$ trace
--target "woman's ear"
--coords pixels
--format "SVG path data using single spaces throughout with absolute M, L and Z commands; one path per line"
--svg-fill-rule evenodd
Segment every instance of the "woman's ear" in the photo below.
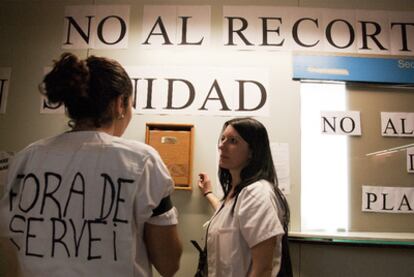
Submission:
M 116 98 L 114 110 L 116 119 L 120 119 L 124 117 L 126 112 L 125 110 L 124 99 L 122 95 L 121 95 Z

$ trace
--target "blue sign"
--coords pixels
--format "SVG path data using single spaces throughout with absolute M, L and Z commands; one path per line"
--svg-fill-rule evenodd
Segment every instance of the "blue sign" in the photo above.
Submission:
M 293 79 L 298 80 L 304 79 L 313 80 L 320 80 L 343 81 L 357 82 L 376 83 L 398 85 L 414 85 L 414 60 L 401 58 L 378 58 L 358 57 L 336 56 L 297 55 L 293 55 Z

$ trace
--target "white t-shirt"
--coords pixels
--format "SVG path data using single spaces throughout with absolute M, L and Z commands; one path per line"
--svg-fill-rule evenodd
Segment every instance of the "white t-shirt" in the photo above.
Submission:
M 255 245 L 272 237 L 277 236 L 277 245 L 273 257 L 273 271 L 272 276 L 275 276 L 279 270 L 281 261 L 281 239 L 284 232 L 278 216 L 278 212 L 275 194 L 269 182 L 261 180 L 246 187 L 240 192 L 235 206 L 234 213 L 232 213 L 232 209 L 235 199 L 234 198 L 216 211 L 212 218 L 208 229 L 207 242 L 208 276 L 215 277 L 243 277 L 247 276 L 251 269 L 252 261 L 250 250 Z
M 160 225 L 177 225 L 177 213 L 175 207 L 156 217 L 151 217 L 153 211 L 163 199 L 173 192 L 173 184 L 169 172 L 156 151 L 143 143 L 112 136 L 102 132 L 82 131 L 65 133 L 55 137 L 39 141 L 29 146 L 16 155 L 9 169 L 7 183 L 4 196 L 0 202 L 0 233 L 3 238 L 9 238 L 18 250 L 19 267 L 24 276 L 152 276 L 151 268 L 143 240 L 144 222 Z

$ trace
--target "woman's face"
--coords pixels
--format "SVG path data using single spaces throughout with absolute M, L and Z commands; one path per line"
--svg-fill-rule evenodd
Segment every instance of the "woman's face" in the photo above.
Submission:
M 248 164 L 251 157 L 251 151 L 248 144 L 231 125 L 226 127 L 221 136 L 219 144 L 219 154 L 220 152 L 219 166 L 225 169 L 228 169 L 232 174 L 235 173 L 240 174 L 241 170 Z

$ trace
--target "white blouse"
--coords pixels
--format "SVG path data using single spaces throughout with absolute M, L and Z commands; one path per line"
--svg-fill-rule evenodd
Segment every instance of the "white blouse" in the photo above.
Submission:
M 234 276 L 240 277 L 247 276 L 251 269 L 252 265 L 251 248 L 257 244 L 277 235 L 277 245 L 273 257 L 273 270 L 272 276 L 276 276 L 280 268 L 281 258 L 281 239 L 284 232 L 278 216 L 277 200 L 271 184 L 265 180 L 261 180 L 246 187 L 240 192 L 233 213 L 232 210 L 235 198 L 224 204 L 215 213 L 212 218 L 208 229 L 207 240 L 208 276 L 215 277 L 225 277 Z
M 128 276 L 145 277 L 152 276 L 152 268 L 148 259 L 143 237 L 144 226 L 146 222 L 156 225 L 177 225 L 177 213 L 175 208 L 152 218 L 153 211 L 163 199 L 173 192 L 173 183 L 167 168 L 156 151 L 147 145 L 139 142 L 111 136 L 103 132 L 84 131 L 66 133 L 32 144 L 15 156 L 9 169 L 6 193 L 0 201 L 0 238 L 12 239 L 15 244 L 22 276 Z

